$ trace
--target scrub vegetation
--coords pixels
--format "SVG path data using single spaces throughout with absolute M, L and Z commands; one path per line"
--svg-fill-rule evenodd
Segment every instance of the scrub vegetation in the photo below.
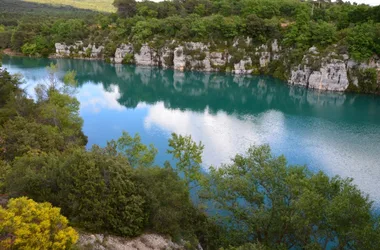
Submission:
M 6 209 L 0 209 L 0 244 L 6 249 L 21 249 L 25 246 L 35 247 L 37 243 L 41 249 L 70 249 L 78 238 L 77 233 L 67 225 L 66 216 L 71 226 L 88 232 L 105 233 L 128 237 L 137 236 L 147 231 L 167 235 L 175 241 L 184 243 L 188 249 L 195 249 L 199 243 L 205 249 L 330 249 L 331 245 L 339 249 L 376 249 L 380 243 L 379 217 L 374 213 L 371 201 L 348 179 L 343 179 L 337 176 L 332 178 L 321 172 L 311 172 L 304 166 L 293 166 L 288 164 L 284 156 L 274 156 L 267 145 L 253 146 L 244 154 L 235 156 L 229 164 L 211 168 L 205 173 L 201 170 L 203 145 L 193 141 L 191 137 L 173 134 L 168 143 L 168 153 L 174 158 L 173 165 L 167 162 L 162 167 L 155 164 L 156 148 L 152 145 L 144 145 L 138 135 L 131 136 L 125 131 L 118 140 L 109 141 L 105 147 L 93 145 L 91 149 L 85 149 L 86 137 L 82 131 L 83 121 L 79 115 L 79 103 L 73 95 L 75 86 L 75 72 L 71 72 L 60 80 L 56 76 L 56 66 L 48 67 L 47 83 L 38 85 L 35 90 L 36 98 L 31 100 L 21 87 L 19 77 L 10 75 L 4 68 L 0 72 L 0 174 L 0 190 L 11 198 Z M 191 197 L 198 201 L 193 203 Z
M 294 53 L 304 54 L 305 51 L 313 45 L 325 50 L 332 43 L 340 45 L 340 50 L 349 52 L 355 60 L 363 61 L 380 54 L 380 6 L 357 5 L 338 1 L 334 3 L 323 1 L 273 0 L 196 0 L 182 1 L 178 0 L 157 2 L 147 1 L 137 2 L 133 0 L 115 0 L 112 7 L 110 0 L 98 1 L 59 1 L 59 5 L 50 5 L 51 1 L 38 0 L 20 1 L 3 0 L 0 16 L 0 48 L 9 48 L 21 52 L 25 44 L 26 55 L 47 55 L 54 52 L 54 42 L 65 42 L 72 44 L 79 40 L 104 45 L 113 49 L 122 42 L 130 42 L 137 44 L 154 41 L 158 44 L 162 41 L 174 39 L 181 41 L 197 41 L 212 42 L 220 46 L 225 46 L 226 41 L 231 44 L 234 39 L 241 37 L 251 37 L 255 43 L 261 44 L 271 39 L 280 39 L 282 46 L 293 49 Z M 86 9 L 109 11 L 109 13 L 90 11 Z M 71 6 L 78 7 L 83 9 L 72 8 Z M 113 14 L 111 9 L 117 10 Z
M 246 65 L 247 69 L 252 69 L 252 73 L 270 75 L 283 80 L 289 79 L 292 68 L 303 63 L 302 59 L 310 47 L 315 46 L 322 55 L 345 54 L 358 63 L 372 63 L 380 57 L 380 6 L 359 5 L 341 1 L 257 0 L 179 0 L 155 2 L 151 1 L 120 0 L 76 1 L 68 0 L 62 1 L 30 0 L 26 1 L 16 0 L 3 0 L 0 12 L 0 49 L 7 49 L 29 56 L 38 56 L 47 57 L 55 52 L 55 43 L 64 43 L 72 45 L 79 41 L 84 41 L 77 49 L 70 48 L 71 56 L 79 56 L 78 52 L 90 45 L 105 46 L 100 56 L 110 63 L 118 46 L 124 43 L 131 43 L 137 52 L 145 42 L 156 51 L 165 46 L 175 46 L 175 44 L 168 45 L 168 41 L 185 42 L 202 42 L 209 45 L 213 51 L 229 51 L 230 61 L 224 65 L 211 65 L 214 69 L 230 72 L 234 64 L 247 55 L 252 59 L 252 65 Z M 281 60 L 273 60 L 263 68 L 257 68 L 259 57 L 256 56 L 257 48 L 262 45 L 269 45 L 276 39 L 281 50 Z M 347 90 L 365 93 L 379 93 L 380 88 L 378 79 L 374 86 L 357 86 L 352 84 Z M 123 63 L 133 63 L 133 55 L 127 55 Z M 365 73 L 364 82 L 372 82 L 372 75 Z M 201 61 L 205 54 L 200 51 L 194 58 Z M 243 42 L 248 36 L 252 42 L 249 47 Z M 164 59 L 169 65 L 173 64 L 170 55 Z M 89 57 L 92 51 L 85 51 L 82 56 Z M 201 69 L 205 66 L 200 63 L 193 69 Z M 190 65 L 186 65 L 184 69 L 188 69 Z
M 194 142 L 190 136 L 173 134 L 168 143 L 168 154 L 172 156 L 174 164 L 167 162 L 162 166 L 155 165 L 157 150 L 153 145 L 144 145 L 138 135 L 131 136 L 125 131 L 118 140 L 111 140 L 103 147 L 95 145 L 86 150 L 87 138 L 82 131 L 83 121 L 79 114 L 79 102 L 74 96 L 76 83 L 75 72 L 71 71 L 61 79 L 56 78 L 57 67 L 52 64 L 48 69 L 47 82 L 37 86 L 33 100 L 22 88 L 20 78 L 0 68 L 0 192 L 11 198 L 6 208 L 0 208 L 0 246 L 5 249 L 36 249 L 36 243 L 40 249 L 73 249 L 79 235 L 70 226 L 89 232 L 132 237 L 151 232 L 167 235 L 177 242 L 185 243 L 187 249 L 195 249 L 199 243 L 206 250 L 224 249 L 377 249 L 380 244 L 379 216 L 375 213 L 371 201 L 348 179 L 329 177 L 322 172 L 310 172 L 306 166 L 293 166 L 288 164 L 285 157 L 273 155 L 268 145 L 252 146 L 245 154 L 237 155 L 227 164 L 201 171 L 203 146 L 200 142 Z M 323 51 L 336 43 L 342 52 L 347 52 L 357 61 L 368 61 L 380 55 L 380 6 L 374 7 L 341 2 L 284 0 L 177 0 L 160 2 L 127 0 L 103 1 L 84 1 L 2 0 L 0 11 L 0 49 L 10 49 L 31 56 L 47 56 L 54 52 L 54 42 L 72 44 L 80 40 L 87 44 L 104 45 L 111 56 L 121 43 L 131 42 L 137 48 L 147 41 L 158 46 L 168 40 L 212 42 L 216 50 L 231 46 L 237 38 L 250 37 L 259 45 L 277 38 L 282 47 L 289 50 L 289 60 L 298 61 L 312 45 Z M 360 83 L 355 91 L 371 92 L 376 90 L 376 71 L 358 69 Z M 283 72 L 278 65 L 269 65 L 279 78 L 283 77 Z M 124 63 L 131 63 L 134 59 L 128 57 Z M 205 55 L 200 50 L 197 56 L 201 58 Z M 235 54 L 234 60 L 242 56 Z

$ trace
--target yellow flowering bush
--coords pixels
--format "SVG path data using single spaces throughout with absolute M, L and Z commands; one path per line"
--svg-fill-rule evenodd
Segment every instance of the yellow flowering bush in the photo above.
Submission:
M 50 203 L 38 203 L 26 197 L 22 197 L 14 199 L 10 199 L 7 206 L 7 209 L 0 207 L 0 249 L 12 249 L 35 250 L 39 250 L 52 249 L 56 250 L 65 249 L 69 249 L 78 239 L 78 234 L 73 228 L 68 226 L 68 220 L 60 214 L 60 208 L 53 207 Z

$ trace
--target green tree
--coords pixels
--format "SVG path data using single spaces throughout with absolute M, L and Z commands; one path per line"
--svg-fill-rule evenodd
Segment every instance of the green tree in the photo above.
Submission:
M 167 152 L 173 156 L 173 159 L 176 159 L 176 170 L 184 174 L 184 177 L 187 184 L 188 185 L 195 181 L 199 181 L 201 177 L 201 171 L 202 155 L 204 146 L 200 141 L 198 144 L 192 140 L 191 136 L 184 136 L 173 133 L 171 138 L 169 140 L 169 145 L 170 149 Z
M 245 22 L 245 26 L 246 34 L 251 37 L 258 40 L 263 41 L 265 40 L 265 24 L 264 20 L 260 18 L 257 15 L 253 14 L 252 14 L 247 16 Z
M 114 0 L 113 4 L 117 9 L 118 14 L 122 17 L 132 17 L 136 14 L 137 8 L 137 4 L 135 0 Z
M 317 173 L 310 173 L 305 167 L 288 165 L 284 156 L 274 157 L 271 153 L 269 146 L 252 147 L 248 150 L 246 155 L 238 155 L 233 159 L 231 164 L 223 165 L 217 169 L 211 167 L 209 177 L 204 183 L 203 196 L 213 203 L 223 216 L 219 217 L 220 223 L 227 223 L 233 243 L 258 242 L 272 249 L 280 247 L 286 248 L 327 249 L 332 244 L 338 249 L 350 248 L 359 249 L 377 249 L 379 244 L 379 237 L 378 218 L 371 214 L 372 203 L 355 187 L 349 179 L 342 179 L 338 177 L 330 178 L 321 172 Z
M 3 107 L 12 96 L 18 95 L 22 93 L 22 91 L 20 87 L 21 83 L 20 81 L 20 77 L 16 75 L 12 76 L 8 71 L 1 69 L 0 70 L 0 108 Z
M 311 44 L 316 46 L 319 45 L 323 47 L 324 47 L 331 44 L 336 41 L 337 37 L 337 35 L 336 26 L 333 24 L 325 22 L 319 22 L 317 23 L 312 23 L 311 26 Z
M 1 194 L 5 193 L 6 189 L 6 180 L 11 169 L 10 165 L 6 162 L 2 160 L 0 160 L 0 194 Z M 0 149 L 0 151 L 3 151 L 5 149 Z
M 51 152 L 57 150 L 61 151 L 65 149 L 65 138 L 60 132 L 57 127 L 42 124 L 26 118 L 18 116 L 18 117 L 8 121 L 4 124 L 0 133 L 1 140 L 0 143 L 0 147 L 4 149 L 1 154 L 1 158 L 8 161 L 12 161 L 15 157 L 19 157 L 32 150 L 36 150 L 46 152 Z
M 380 43 L 379 45 L 380 40 L 379 36 L 380 32 L 380 26 L 378 23 L 377 25 L 367 22 L 369 23 L 364 23 L 357 25 L 348 31 L 347 38 L 348 47 L 350 54 L 355 60 L 362 61 L 367 60 L 375 54 L 380 54 Z
M 7 189 L 12 196 L 17 196 L 25 194 L 37 201 L 48 201 L 62 209 L 62 213 L 68 217 L 73 224 L 95 232 L 108 232 L 119 235 L 128 236 L 135 236 L 141 233 L 147 220 L 147 216 L 144 210 L 145 199 L 140 195 L 134 180 L 133 169 L 129 166 L 126 158 L 116 154 L 116 145 L 109 145 L 105 149 L 95 146 L 90 151 L 80 148 L 67 150 L 63 153 L 44 153 L 32 152 L 16 159 L 12 165 L 12 170 L 8 177 L 7 184 Z
M 192 217 L 196 211 L 190 199 L 188 188 L 184 182 L 172 168 L 168 166 L 163 168 L 159 167 L 145 168 L 139 168 L 136 173 L 137 181 L 140 185 L 140 189 L 145 198 L 147 211 L 149 217 L 147 227 L 149 229 L 162 234 L 170 235 L 176 239 L 180 239 L 184 237 L 194 237 L 194 225 L 192 225 Z
M 141 142 L 141 137 L 137 134 L 132 138 L 128 133 L 124 131 L 121 137 L 116 141 L 118 142 L 112 141 L 108 144 L 113 145 L 117 145 L 118 151 L 128 159 L 130 166 L 135 168 L 142 167 L 149 167 L 153 166 L 155 158 L 158 152 L 156 148 L 152 144 L 147 146 Z
M 377 89 L 379 87 L 377 83 L 377 76 L 378 74 L 376 69 L 371 68 L 369 69 L 358 69 L 356 70 L 358 78 L 358 83 L 360 91 L 364 93 L 374 93 Z
M 87 142 L 87 138 L 83 134 L 82 129 L 83 121 L 79 115 L 79 103 L 76 98 L 69 94 L 70 88 L 66 86 L 60 87 L 54 76 L 54 72 L 56 68 L 53 64 L 50 68 L 51 72 L 48 85 L 39 85 L 36 89 L 37 101 L 27 98 L 20 86 L 19 78 L 10 76 L 6 71 L 2 71 L 0 75 L 0 81 L 4 83 L 0 89 L 0 95 L 4 97 L 3 106 L 0 107 L 0 124 L 2 128 L 0 131 L 0 146 L 4 149 L 0 156 L 3 160 L 12 161 L 16 156 L 21 156 L 31 150 L 37 150 L 47 152 L 51 152 L 56 150 L 61 151 L 74 145 L 84 146 Z M 72 76 L 69 76 L 70 80 L 74 80 Z
M 24 55 L 31 56 L 35 55 L 37 52 L 37 48 L 36 44 L 32 43 L 34 44 L 25 43 L 21 48 L 21 50 Z

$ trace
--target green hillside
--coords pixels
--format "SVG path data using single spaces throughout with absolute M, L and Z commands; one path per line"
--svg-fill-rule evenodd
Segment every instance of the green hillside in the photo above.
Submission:
M 113 12 L 116 10 L 112 5 L 113 0 L 23 0 L 26 2 L 30 2 L 44 4 L 49 4 L 61 6 L 71 6 L 76 8 L 93 10 L 96 11 L 109 12 Z

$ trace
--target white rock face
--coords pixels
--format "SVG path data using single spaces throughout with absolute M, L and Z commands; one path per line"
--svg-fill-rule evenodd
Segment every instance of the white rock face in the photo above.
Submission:
M 305 87 L 309 86 L 308 85 L 310 73 L 310 69 L 306 66 L 301 67 L 299 64 L 298 69 L 296 69 L 291 71 L 291 77 L 289 81 L 290 84 L 296 85 L 300 85 Z
M 183 71 L 185 70 L 186 62 L 186 58 L 184 54 L 184 48 L 183 46 L 179 46 L 175 48 L 174 53 L 174 61 L 173 59 L 174 69 L 176 70 Z
M 268 66 L 268 65 L 270 61 L 270 52 L 260 52 L 260 57 L 259 61 L 260 63 L 260 67 L 263 67 L 261 68 Z
M 277 39 L 274 39 L 271 45 L 272 51 L 272 60 L 277 60 L 281 58 L 279 57 L 281 57 L 279 53 L 281 50 L 282 49 L 281 46 L 278 45 L 278 43 Z
M 101 46 L 97 47 L 94 45 L 96 44 L 92 45 L 92 48 L 90 44 L 87 48 L 91 49 L 91 57 L 93 58 L 97 58 L 101 57 L 101 54 L 104 49 L 104 46 Z
M 218 66 L 224 66 L 227 62 L 227 57 L 226 53 L 220 52 L 211 52 L 209 55 L 210 61 L 213 65 Z
M 278 43 L 277 39 L 274 39 L 271 45 L 272 49 L 272 52 L 275 53 L 279 52 L 281 49 L 278 44 Z
M 153 234 L 145 234 L 137 238 L 133 239 L 127 239 L 120 237 L 110 236 L 106 236 L 99 234 L 81 234 L 79 240 L 77 244 L 81 247 L 86 249 L 101 250 L 159 250 L 163 249 L 172 250 L 183 250 L 184 247 L 174 243 L 170 240 L 163 237 L 159 235 Z
M 127 54 L 133 54 L 133 47 L 132 45 L 122 44 L 116 49 L 114 60 L 114 62 L 118 64 L 122 63 L 122 62 L 124 58 Z
M 55 43 L 56 53 L 56 54 L 61 55 L 66 55 L 68 50 L 69 53 L 70 51 L 68 49 L 68 47 L 64 44 L 59 43 Z
M 341 92 L 347 90 L 350 83 L 359 86 L 358 78 L 356 74 L 357 70 L 374 68 L 377 72 L 377 84 L 380 84 L 380 59 L 375 57 L 366 63 L 359 63 L 349 58 L 349 55 L 345 54 L 339 54 L 335 52 L 331 52 L 326 56 L 322 57 L 317 48 L 315 47 L 311 47 L 308 52 L 309 53 L 303 57 L 302 64 L 292 70 L 291 75 L 288 81 L 289 84 L 304 86 L 311 89 L 324 90 Z M 318 62 L 319 60 L 320 67 L 313 65 L 314 69 L 312 71 L 310 64 L 313 64 L 313 61 Z
M 160 61 L 160 59 L 156 52 L 152 49 L 146 44 L 143 44 L 141 48 L 139 53 L 135 53 L 134 56 L 136 65 L 149 66 L 158 66 Z
M 198 42 L 189 42 L 181 43 L 174 41 L 169 41 L 162 48 L 156 49 L 150 48 L 148 44 L 143 44 L 139 52 L 136 52 L 131 44 L 122 44 L 117 48 L 114 56 L 111 61 L 117 64 L 121 63 L 127 54 L 134 54 L 135 64 L 147 66 L 161 66 L 164 68 L 173 68 L 179 71 L 192 70 L 209 72 L 223 70 L 232 66 L 231 72 L 235 74 L 250 74 L 254 71 L 267 68 L 271 61 L 281 59 L 282 51 L 281 47 L 276 39 L 270 43 L 255 47 L 248 46 L 253 46 L 250 37 L 243 40 L 235 40 L 232 46 L 235 47 L 232 52 L 227 49 L 220 51 L 213 51 L 211 45 Z M 358 86 L 358 80 L 354 69 L 362 69 L 373 68 L 377 69 L 378 75 L 378 84 L 380 84 L 380 58 L 375 58 L 366 63 L 358 63 L 350 59 L 348 54 L 338 54 L 332 51 L 328 56 L 322 57 L 317 48 L 313 46 L 308 51 L 301 64 L 296 67 L 291 71 L 291 75 L 288 80 L 289 84 L 304 86 L 313 89 L 335 91 L 344 91 L 348 88 L 350 79 L 351 83 Z M 82 57 L 101 58 L 104 47 L 102 46 L 97 47 L 91 44 L 83 48 L 83 42 L 79 41 L 72 45 L 67 45 L 63 43 L 55 43 L 56 56 L 61 57 L 77 56 Z M 237 52 L 239 56 L 244 55 L 243 59 L 237 62 L 232 65 L 231 59 L 237 54 L 233 54 Z M 320 66 L 315 66 L 312 61 L 316 58 L 319 62 Z M 250 48 L 247 53 L 244 48 L 238 47 L 242 44 Z
M 174 51 L 172 51 L 169 47 L 165 47 L 161 49 L 161 66 L 164 68 L 169 68 L 173 66 L 174 62 Z
M 251 70 L 252 65 L 252 61 L 251 58 L 247 58 L 242 60 L 239 62 L 240 63 L 234 64 L 234 70 L 232 72 L 236 74 L 248 74 L 252 73 L 252 68 Z
M 139 52 L 136 52 L 131 44 L 122 44 L 116 49 L 114 57 L 110 59 L 113 63 L 120 64 L 127 54 L 134 54 L 134 64 L 146 66 L 161 66 L 165 68 L 173 68 L 180 71 L 187 70 L 193 70 L 209 72 L 218 71 L 227 67 L 231 58 L 227 49 L 223 51 L 210 51 L 210 45 L 199 42 L 188 42 L 176 45 L 176 41 L 171 41 L 165 46 L 157 50 L 150 48 L 148 44 L 143 44 Z M 99 58 L 105 47 L 101 46 L 97 47 L 91 44 L 87 47 L 83 47 L 83 42 L 79 42 L 74 45 L 56 44 L 56 56 L 68 57 L 72 55 L 71 50 L 75 50 L 82 49 L 77 52 L 79 56 L 86 56 L 88 53 L 88 49 L 90 49 L 90 57 L 95 58 Z M 251 74 L 253 66 L 251 58 L 247 55 L 240 62 L 233 64 L 232 72 L 238 74 Z M 268 45 L 262 45 L 256 49 L 256 53 L 259 57 L 258 67 L 266 67 L 271 59 L 271 54 L 268 50 Z M 277 45 L 277 40 L 274 40 L 271 45 L 271 50 L 278 52 L 281 48 Z M 247 38 L 243 41 L 247 47 L 253 42 L 250 38 Z M 239 46 L 239 41 L 235 40 L 234 46 Z M 272 54 L 278 59 L 280 55 Z
M 349 84 L 347 73 L 346 66 L 344 62 L 339 60 L 334 60 L 334 62 L 329 63 L 322 65 L 320 71 L 316 71 L 311 74 L 309 79 L 309 83 L 308 87 L 314 89 L 322 90 L 337 91 L 345 91 Z
M 269 52 L 268 51 L 268 46 L 264 44 L 263 44 L 257 48 L 256 49 L 257 52 L 255 53 L 258 57 L 259 55 L 259 63 L 261 68 L 263 68 L 267 66 L 269 64 L 270 60 L 271 53 Z M 276 49 L 276 46 L 277 42 L 276 42 L 275 47 Z M 278 50 L 278 45 L 277 48 Z
M 67 45 L 64 43 L 55 43 L 56 52 L 56 56 L 59 57 L 68 57 L 72 55 L 76 54 L 81 57 L 85 56 L 85 57 L 89 56 L 91 58 L 101 58 L 102 52 L 104 50 L 104 46 L 100 46 L 98 47 L 97 48 L 95 44 L 90 44 L 86 47 L 83 46 L 83 42 L 82 41 L 78 41 L 73 45 Z M 89 49 L 89 54 L 88 52 Z
M 345 91 L 349 84 L 347 73 L 346 65 L 343 61 L 339 60 L 334 60 L 330 63 L 323 63 L 321 67 L 318 71 L 312 71 L 309 67 L 305 66 L 301 68 L 301 66 L 291 72 L 291 77 L 289 81 L 290 84 L 304 86 L 313 89 L 335 91 Z

